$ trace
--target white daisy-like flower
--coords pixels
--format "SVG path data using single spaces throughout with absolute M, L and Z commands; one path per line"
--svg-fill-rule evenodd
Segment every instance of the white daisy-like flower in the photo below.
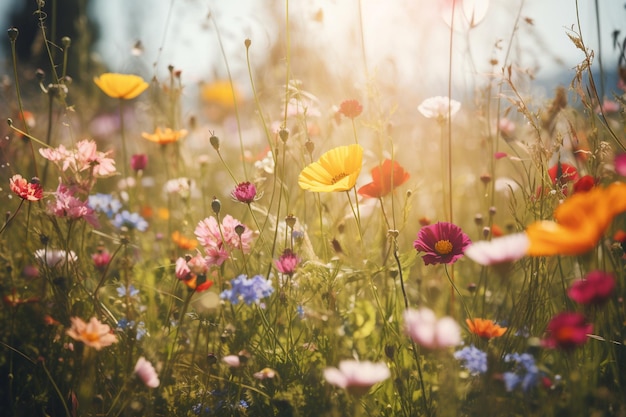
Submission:
M 482 265 L 490 265 L 507 262 L 513 262 L 525 256 L 527 252 L 530 242 L 526 233 L 522 232 L 492 239 L 491 241 L 482 241 L 474 242 L 466 248 L 464 254 L 471 259 Z

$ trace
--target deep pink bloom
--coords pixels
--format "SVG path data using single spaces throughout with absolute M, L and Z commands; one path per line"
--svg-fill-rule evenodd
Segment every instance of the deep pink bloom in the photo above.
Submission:
M 497 160 L 504 158 L 508 156 L 508 154 L 504 152 L 498 152 L 494 153 L 494 158 Z
M 112 254 L 105 249 L 99 249 L 97 252 L 91 255 L 92 260 L 97 270 L 105 270 L 112 258 Z
M 249 182 L 241 182 L 237 186 L 231 193 L 232 198 L 240 202 L 248 204 L 252 203 L 255 199 L 257 194 L 256 188 L 254 184 Z
M 355 99 L 346 100 L 341 103 L 338 112 L 348 118 L 353 119 L 360 115 L 363 109 L 362 105 Z
M 288 248 L 283 251 L 283 253 L 278 260 L 275 260 L 275 265 L 278 271 L 286 275 L 293 275 L 298 265 L 300 260 L 298 257 L 291 249 Z
M 133 170 L 136 171 L 144 170 L 146 168 L 148 161 L 148 156 L 145 154 L 135 154 L 131 156 L 130 165 Z
M 33 201 L 40 201 L 43 197 L 43 188 L 39 182 L 39 179 L 35 177 L 29 182 L 19 174 L 17 174 L 10 178 L 10 187 L 11 191 L 24 200 Z
M 621 153 L 617 155 L 616 155 L 614 159 L 615 172 L 621 176 L 626 176 L 626 153 Z
M 469 237 L 457 226 L 451 223 L 445 222 L 438 222 L 438 223 L 422 227 L 419 232 L 417 240 L 414 241 L 414 248 L 419 252 L 425 252 L 423 258 L 425 265 L 434 264 L 451 264 L 455 262 L 463 256 L 465 248 L 471 244 Z
M 601 304 L 608 300 L 615 286 L 615 280 L 612 274 L 601 271 L 592 271 L 585 276 L 585 278 L 574 282 L 568 290 L 568 297 L 579 304 Z
M 585 344 L 588 336 L 593 330 L 593 325 L 587 322 L 585 316 L 579 313 L 573 312 L 563 312 L 553 317 L 546 328 L 547 336 L 541 343 L 546 347 L 553 348 L 557 348 L 565 350 L 571 350 L 578 346 Z

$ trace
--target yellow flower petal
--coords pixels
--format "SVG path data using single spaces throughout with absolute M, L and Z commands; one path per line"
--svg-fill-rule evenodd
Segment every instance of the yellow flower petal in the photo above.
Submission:
M 594 248 L 616 215 L 626 211 L 626 183 L 615 183 L 606 188 L 595 188 L 587 192 L 576 194 L 566 200 L 556 209 L 554 215 L 555 221 L 538 221 L 528 226 L 526 230 L 530 243 L 528 254 L 532 256 L 573 255 L 583 254 Z
M 93 79 L 95 83 L 104 93 L 113 98 L 128 99 L 135 98 L 148 88 L 148 83 L 143 80 L 140 76 L 130 74 L 110 73 L 105 73 Z
M 150 141 L 163 145 L 176 142 L 183 138 L 187 135 L 187 131 L 185 129 L 173 131 L 170 127 L 163 130 L 158 127 L 155 130 L 154 134 L 143 132 L 142 137 Z
M 345 191 L 351 189 L 355 184 L 361 169 L 362 163 L 363 149 L 360 145 L 355 144 L 347 146 L 341 146 L 333 149 L 323 154 L 317 162 L 313 162 L 303 169 L 299 177 L 298 182 L 301 188 L 307 190 L 315 192 L 322 192 Z

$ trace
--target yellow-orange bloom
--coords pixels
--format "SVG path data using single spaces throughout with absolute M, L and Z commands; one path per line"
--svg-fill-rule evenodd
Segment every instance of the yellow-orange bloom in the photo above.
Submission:
M 104 93 L 113 98 L 126 99 L 133 99 L 139 95 L 148 88 L 149 84 L 143 80 L 140 76 L 130 74 L 110 73 L 105 73 L 93 79 L 95 83 Z
M 78 341 L 82 341 L 87 346 L 93 347 L 97 350 L 118 342 L 117 337 L 111 333 L 111 329 L 110 326 L 101 323 L 96 317 L 92 317 L 88 323 L 86 323 L 78 317 L 71 317 L 70 319 L 72 324 L 71 328 L 66 331 L 67 335 Z
M 225 109 L 234 109 L 235 103 L 239 104 L 241 101 L 241 97 L 237 89 L 227 80 L 219 80 L 212 83 L 202 85 L 200 94 L 203 101 L 210 104 L 215 104 Z
M 153 134 L 143 132 L 142 137 L 150 141 L 163 145 L 176 142 L 183 138 L 187 135 L 187 130 L 184 129 L 180 130 L 172 130 L 171 128 L 167 128 L 162 130 L 158 126 Z
M 198 245 L 198 240 L 189 238 L 183 235 L 178 231 L 174 231 L 171 236 L 173 241 L 180 249 L 187 250 L 194 250 Z
M 303 169 L 299 176 L 298 182 L 301 188 L 309 191 L 320 192 L 347 191 L 354 187 L 362 166 L 363 148 L 357 144 L 346 146 L 341 146 L 333 149 L 323 154 L 317 162 L 313 162 Z
M 576 255 L 584 254 L 595 247 L 616 215 L 626 211 L 626 183 L 615 183 L 605 188 L 595 187 L 587 192 L 575 194 L 565 200 L 554 212 L 554 221 L 538 221 L 528 226 L 526 232 L 529 238 L 530 244 L 527 254 L 531 256 Z
M 507 330 L 507 327 L 502 327 L 498 325 L 491 320 L 484 319 L 478 318 L 472 319 L 466 319 L 466 322 L 469 328 L 470 332 L 482 338 L 489 339 L 502 336 Z

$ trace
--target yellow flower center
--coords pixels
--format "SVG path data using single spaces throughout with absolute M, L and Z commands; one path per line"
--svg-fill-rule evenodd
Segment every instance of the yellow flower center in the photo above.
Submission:
M 85 331 L 82 336 L 85 340 L 89 342 L 94 342 L 99 340 L 100 338 L 100 334 L 93 332 L 89 332 Z
M 347 176 L 349 175 L 347 174 L 342 172 L 342 173 L 335 175 L 331 180 L 331 182 L 333 185 Z
M 441 255 L 445 255 L 450 253 L 451 252 L 452 252 L 453 247 L 452 243 L 448 240 L 440 240 L 436 242 L 434 247 L 436 252 Z

